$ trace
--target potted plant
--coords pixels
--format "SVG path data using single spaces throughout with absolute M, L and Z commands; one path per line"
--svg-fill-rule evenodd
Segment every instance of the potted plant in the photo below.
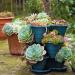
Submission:
M 44 34 L 47 30 L 48 25 L 52 24 L 51 23 L 51 18 L 44 12 L 40 12 L 42 13 L 38 13 L 34 19 L 30 22 L 33 34 L 34 34 L 34 39 L 35 43 L 41 43 L 41 40 L 43 36 L 43 32 Z
M 50 32 L 46 34 L 45 34 L 42 40 L 42 44 L 45 44 L 45 47 L 50 57 L 51 58 L 55 58 L 56 54 L 62 46 L 64 41 L 63 37 L 60 35 L 58 35 L 58 31 L 56 30 L 54 30 Z
M 54 30 L 58 30 L 60 35 L 64 36 L 67 28 L 68 23 L 63 19 L 55 19 L 53 20 L 52 21 L 52 26 L 51 24 L 49 31 L 50 29 Z
M 14 17 L 13 13 L 11 12 L 0 12 L 0 39 L 5 39 L 7 37 L 2 33 L 2 29 L 5 23 L 11 22 Z
M 56 55 L 55 59 L 58 64 L 57 67 L 58 65 L 60 69 L 62 70 L 63 69 L 67 69 L 67 64 L 65 67 L 65 63 L 72 57 L 72 52 L 71 48 L 70 48 L 66 46 L 65 46 L 63 47 L 62 47 Z M 59 66 L 60 63 L 62 65 Z
M 26 24 L 26 22 L 19 19 L 15 19 L 14 21 L 10 23 L 6 23 L 3 28 L 4 29 L 2 29 L 5 34 L 6 35 L 8 39 L 9 49 L 11 54 L 19 55 L 23 55 L 24 54 L 24 50 L 27 46 L 27 44 L 25 44 L 31 42 L 32 38 L 32 32 L 30 26 L 31 25 Z
M 32 69 L 31 67 L 32 72 L 39 73 L 44 72 L 48 72 L 49 70 L 50 69 L 46 70 L 48 69 L 45 70 L 45 66 L 48 58 L 45 58 L 44 60 L 44 55 L 46 54 L 46 50 L 45 52 L 44 47 L 39 44 L 34 44 L 30 46 L 26 49 L 25 54 L 25 56 L 27 60 L 30 64 L 31 66 L 32 64 Z

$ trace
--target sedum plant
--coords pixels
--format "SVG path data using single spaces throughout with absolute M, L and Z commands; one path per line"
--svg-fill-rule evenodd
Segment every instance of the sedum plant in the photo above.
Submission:
M 19 30 L 18 34 L 18 38 L 20 42 L 30 42 L 32 39 L 32 31 L 30 27 L 30 25 L 26 25 L 24 26 Z
M 60 35 L 58 35 L 58 31 L 56 30 L 54 30 L 52 31 L 47 34 L 45 34 L 42 40 L 43 45 L 44 44 L 49 42 L 55 44 L 63 43 L 64 41 L 63 37 Z
M 13 30 L 12 23 L 6 23 L 3 28 L 2 30 L 7 36 L 11 36 L 13 34 Z
M 34 44 L 30 46 L 26 49 L 25 55 L 27 60 L 32 61 L 37 61 L 35 62 L 39 61 L 42 61 L 43 59 L 43 55 L 47 54 L 46 53 L 46 50 L 45 52 L 44 47 L 39 44 Z
M 68 47 L 62 47 L 56 55 L 55 59 L 57 60 L 55 61 L 62 62 L 68 60 L 72 55 L 72 50 Z

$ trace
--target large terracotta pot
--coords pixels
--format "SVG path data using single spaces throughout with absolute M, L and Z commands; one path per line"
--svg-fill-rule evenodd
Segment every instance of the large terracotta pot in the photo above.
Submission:
M 5 18 L 0 18 L 0 40 L 2 40 L 6 39 L 6 37 L 4 33 L 3 34 L 2 29 L 5 23 L 11 22 L 14 17 L 9 17 Z
M 24 50 L 27 48 L 27 44 L 23 43 L 19 43 L 18 38 L 16 34 L 12 34 L 14 35 L 8 37 L 8 41 L 10 53 L 13 55 L 23 55 L 24 54 Z

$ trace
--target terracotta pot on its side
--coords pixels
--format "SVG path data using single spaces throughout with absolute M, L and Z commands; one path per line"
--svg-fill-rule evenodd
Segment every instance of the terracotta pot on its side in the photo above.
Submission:
M 3 34 L 2 29 L 5 23 L 11 22 L 14 17 L 9 17 L 5 18 L 0 18 L 0 40 L 2 40 L 6 39 L 6 37 L 4 33 Z
M 23 55 L 24 54 L 24 50 L 27 48 L 27 44 L 23 43 L 19 43 L 18 39 L 17 34 L 13 34 L 13 35 L 8 37 L 8 41 L 10 53 L 13 55 Z

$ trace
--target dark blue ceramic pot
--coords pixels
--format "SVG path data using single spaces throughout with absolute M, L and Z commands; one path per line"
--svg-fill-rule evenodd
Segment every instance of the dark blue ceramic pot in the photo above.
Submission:
M 60 48 L 62 47 L 63 43 L 56 44 L 56 45 L 52 43 L 47 43 L 46 45 L 45 43 L 45 48 L 47 52 L 47 54 L 48 54 L 50 58 L 55 58 L 56 55 Z
M 43 74 L 47 73 L 51 71 L 50 68 L 49 64 L 48 66 L 49 57 L 45 58 L 43 61 L 37 62 L 37 63 L 32 65 L 31 71 L 35 73 Z
M 64 36 L 67 29 L 67 25 L 52 25 L 48 27 L 48 31 L 57 30 L 58 31 L 60 35 Z
M 34 35 L 34 42 L 37 43 L 41 43 L 41 42 L 43 35 L 46 31 L 46 27 L 35 26 L 31 26 L 33 35 Z
M 64 65 L 64 61 L 61 63 L 60 63 L 56 61 L 54 60 L 56 59 L 50 59 L 50 67 L 51 71 L 62 72 L 63 72 L 67 71 L 67 67 Z

